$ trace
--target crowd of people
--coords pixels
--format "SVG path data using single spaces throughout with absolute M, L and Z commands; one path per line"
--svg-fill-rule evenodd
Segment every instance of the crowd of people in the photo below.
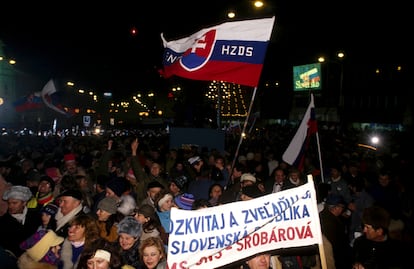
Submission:
M 327 267 L 339 269 L 405 268 L 409 256 L 407 251 L 412 245 L 413 226 L 412 205 L 412 188 L 409 170 L 410 163 L 401 157 L 369 152 L 334 144 L 324 154 L 329 157 L 322 171 L 316 163 L 318 159 L 308 153 L 303 168 L 290 165 L 281 159 L 284 140 L 271 132 L 262 132 L 245 141 L 238 156 L 233 156 L 235 142 L 227 141 L 227 152 L 186 145 L 181 148 L 168 148 L 168 136 L 142 137 L 131 136 L 115 137 L 23 137 L 3 136 L 0 167 L 0 264 L 12 269 L 51 268 L 65 269 L 88 268 L 152 268 L 167 268 L 167 260 L 171 209 L 194 210 L 247 200 L 297 187 L 306 183 L 308 174 L 313 175 L 318 199 L 318 204 Z M 321 268 L 321 256 L 315 247 L 260 253 L 221 268 L 225 269 L 252 268 Z

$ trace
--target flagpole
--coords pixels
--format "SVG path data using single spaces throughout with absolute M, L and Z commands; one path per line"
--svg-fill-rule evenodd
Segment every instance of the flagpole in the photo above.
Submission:
M 319 135 L 318 131 L 317 130 L 316 135 L 317 144 L 319 160 L 321 173 L 321 180 L 323 184 L 325 182 L 324 177 L 324 172 L 322 163 L 321 152 L 320 148 Z
M 238 145 L 235 153 L 234 158 L 232 162 L 230 173 L 230 177 L 232 176 L 234 165 L 235 167 L 236 160 L 239 153 L 239 150 L 242 143 L 243 137 L 243 136 L 245 133 L 247 126 L 248 121 L 252 108 L 257 90 L 257 86 L 255 87 L 254 88 L 253 94 L 252 96 L 247 114 L 240 137 Z

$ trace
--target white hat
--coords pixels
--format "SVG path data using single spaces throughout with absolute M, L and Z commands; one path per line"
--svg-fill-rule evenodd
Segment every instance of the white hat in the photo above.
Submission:
M 17 186 L 13 186 L 9 189 L 5 191 L 2 198 L 4 199 L 2 200 L 15 199 L 21 200 L 25 202 L 29 200 L 32 196 L 32 193 L 28 187 L 16 185 Z
M 256 155 L 252 152 L 248 152 L 246 156 L 247 160 L 253 160 L 254 159 L 254 155 Z
M 190 165 L 192 165 L 201 160 L 202 159 L 198 156 L 196 156 L 189 158 L 188 161 Z
M 256 183 L 256 179 L 255 176 L 250 173 L 245 173 L 241 175 L 240 182 L 246 181 L 246 180 L 250 181 L 254 183 Z

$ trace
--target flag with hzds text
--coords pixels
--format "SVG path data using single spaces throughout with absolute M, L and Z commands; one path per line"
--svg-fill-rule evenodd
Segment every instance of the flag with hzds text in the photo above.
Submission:
M 171 41 L 166 41 L 162 32 L 161 37 L 165 49 L 163 57 L 163 68 L 162 75 L 167 78 L 174 75 L 190 79 L 199 80 L 214 80 L 230 82 L 242 85 L 256 87 L 259 81 L 267 48 L 272 31 L 275 17 L 269 18 L 229 22 L 201 30 L 188 37 Z

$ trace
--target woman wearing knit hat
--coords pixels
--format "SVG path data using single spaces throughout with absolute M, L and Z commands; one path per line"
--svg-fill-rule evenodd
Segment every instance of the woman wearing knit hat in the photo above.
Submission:
M 116 242 L 118 239 L 117 227 L 118 219 L 117 209 L 118 207 L 118 203 L 116 199 L 112 197 L 104 197 L 98 204 L 96 214 L 98 218 L 98 224 L 100 231 L 100 237 L 105 239 L 111 242 Z
M 174 195 L 172 196 L 176 197 L 186 191 L 187 184 L 188 182 L 188 178 L 185 176 L 183 174 L 172 179 L 169 183 L 169 191 Z
M 58 268 L 57 264 L 59 263 L 60 259 L 59 251 L 61 247 L 60 246 L 65 238 L 57 236 L 55 232 L 51 230 L 39 230 L 25 241 L 20 244 L 20 247 L 26 251 L 19 257 L 18 262 L 17 262 L 19 269 L 30 269 L 34 268 L 39 269 L 53 269 Z
M 184 193 L 174 198 L 174 202 L 178 207 L 178 208 L 186 210 L 192 210 L 192 204 L 193 204 L 195 199 L 193 194 L 189 193 Z
M 142 234 L 140 238 L 141 242 L 149 237 L 160 237 L 163 241 L 166 246 L 168 243 L 168 235 L 165 231 L 161 224 L 160 220 L 153 206 L 146 204 L 144 204 L 135 210 L 135 214 L 134 216 L 137 221 L 142 224 Z
M 50 203 L 48 204 L 43 206 L 40 210 L 41 215 L 41 219 L 42 223 L 39 229 L 48 230 L 48 229 L 55 230 L 57 226 L 57 223 L 55 217 L 59 208 L 58 206 L 52 203 Z
M 118 236 L 119 234 L 118 244 L 122 258 L 123 264 L 131 266 L 135 268 L 141 268 L 140 263 L 138 252 L 140 242 L 140 238 L 142 233 L 142 226 L 133 216 L 127 216 L 119 222 L 118 227 Z

